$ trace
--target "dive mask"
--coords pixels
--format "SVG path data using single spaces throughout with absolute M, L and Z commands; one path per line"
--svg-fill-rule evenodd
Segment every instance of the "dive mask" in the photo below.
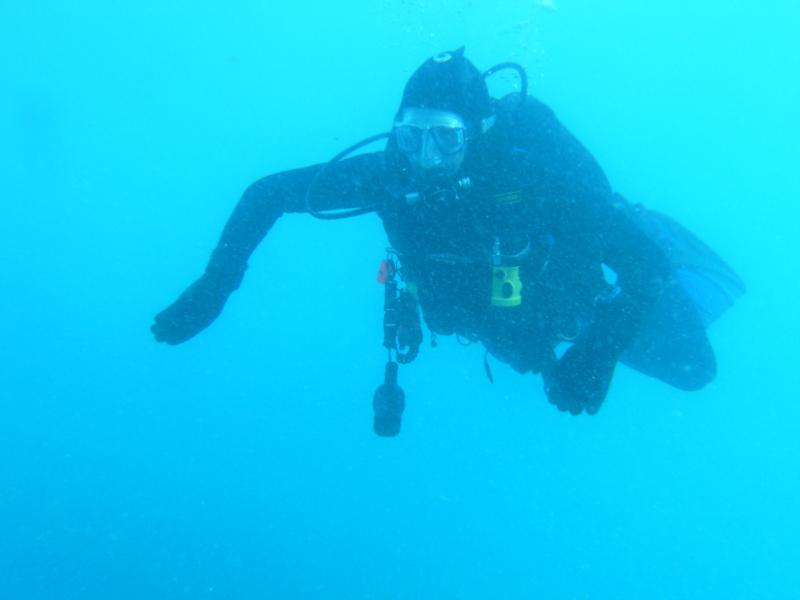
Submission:
M 394 125 L 393 131 L 398 149 L 407 156 L 414 167 L 424 172 L 433 171 L 440 171 L 452 174 L 458 171 L 465 154 L 467 139 L 467 126 L 463 119 L 455 113 L 433 109 L 417 108 L 406 108 Z

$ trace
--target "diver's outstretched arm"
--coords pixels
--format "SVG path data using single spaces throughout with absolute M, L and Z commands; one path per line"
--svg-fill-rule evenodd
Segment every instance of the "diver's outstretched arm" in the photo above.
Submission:
M 322 164 L 284 172 L 264 177 L 247 188 L 228 221 L 206 267 L 204 274 L 184 291 L 175 302 L 157 315 L 151 329 L 157 341 L 174 345 L 187 341 L 211 324 L 220 314 L 229 295 L 240 286 L 246 270 L 249 257 L 277 220 L 286 212 L 306 212 L 306 191 Z M 315 187 L 312 200 L 315 210 L 343 209 L 373 204 L 379 201 L 382 191 L 380 175 L 383 165 L 382 152 L 354 157 L 331 166 L 323 178 Z

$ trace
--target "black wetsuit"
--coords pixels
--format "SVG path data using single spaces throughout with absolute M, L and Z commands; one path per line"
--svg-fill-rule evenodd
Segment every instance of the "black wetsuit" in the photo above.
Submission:
M 332 165 L 314 188 L 311 200 L 316 210 L 375 206 L 391 243 L 400 256 L 405 279 L 415 284 L 425 320 L 433 331 L 443 334 L 457 333 L 483 343 L 491 353 L 520 371 L 546 372 L 554 360 L 554 347 L 560 340 L 576 338 L 587 361 L 612 366 L 633 340 L 672 274 L 665 255 L 638 226 L 627 203 L 613 193 L 605 175 L 588 151 L 564 128 L 549 108 L 530 97 L 522 107 L 514 96 L 499 103 L 496 124 L 471 144 L 460 174 L 463 185 L 457 190 L 418 190 L 402 156 L 389 144 L 386 151 L 356 156 Z M 286 212 L 307 212 L 305 192 L 321 165 L 266 176 L 249 187 L 227 223 L 203 277 L 192 285 L 174 305 L 159 315 L 154 329 L 157 339 L 177 344 L 197 333 L 217 317 L 228 295 L 240 285 L 249 257 L 279 217 Z M 491 301 L 493 267 L 499 249 L 503 262 L 512 254 L 522 282 L 522 302 L 517 306 L 495 306 Z M 616 286 L 610 286 L 603 274 L 603 263 L 617 274 Z

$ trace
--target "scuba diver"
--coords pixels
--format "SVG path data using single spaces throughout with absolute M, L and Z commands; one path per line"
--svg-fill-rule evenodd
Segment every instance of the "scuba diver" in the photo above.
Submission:
M 435 343 L 435 335 L 455 335 L 463 342 L 480 342 L 488 353 L 521 373 L 541 374 L 548 400 L 563 412 L 594 414 L 602 406 L 618 362 L 684 390 L 698 390 L 714 378 L 717 364 L 705 329 L 744 292 L 744 284 L 732 269 L 697 238 L 665 215 L 631 204 L 613 190 L 596 160 L 543 103 L 528 95 L 526 71 L 514 63 L 503 63 L 482 73 L 465 57 L 463 48 L 434 56 L 417 69 L 408 81 L 390 133 L 374 136 L 345 150 L 328 163 L 268 175 L 247 188 L 226 225 L 202 277 L 190 285 L 173 304 L 157 315 L 151 330 L 158 341 L 178 345 L 198 334 L 218 317 L 229 295 L 240 286 L 251 254 L 283 213 L 304 212 L 323 219 L 347 218 L 375 211 L 382 222 L 391 246 L 378 274 L 385 287 L 384 343 L 389 355 L 383 382 L 373 399 L 375 433 L 389 437 L 399 433 L 406 398 L 397 383 L 398 365 L 415 359 L 423 338 L 420 311 Z M 489 95 L 486 79 L 504 69 L 517 71 L 521 89 L 497 100 Z M 356 152 L 385 138 L 383 151 Z

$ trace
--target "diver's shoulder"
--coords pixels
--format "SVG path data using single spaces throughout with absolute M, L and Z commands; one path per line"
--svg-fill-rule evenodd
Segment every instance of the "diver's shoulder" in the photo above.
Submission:
M 529 95 L 522 99 L 518 93 L 511 93 L 498 100 L 496 105 L 497 125 L 502 128 L 535 127 L 539 127 L 550 122 L 557 121 L 554 111 L 546 104 L 533 96 Z

